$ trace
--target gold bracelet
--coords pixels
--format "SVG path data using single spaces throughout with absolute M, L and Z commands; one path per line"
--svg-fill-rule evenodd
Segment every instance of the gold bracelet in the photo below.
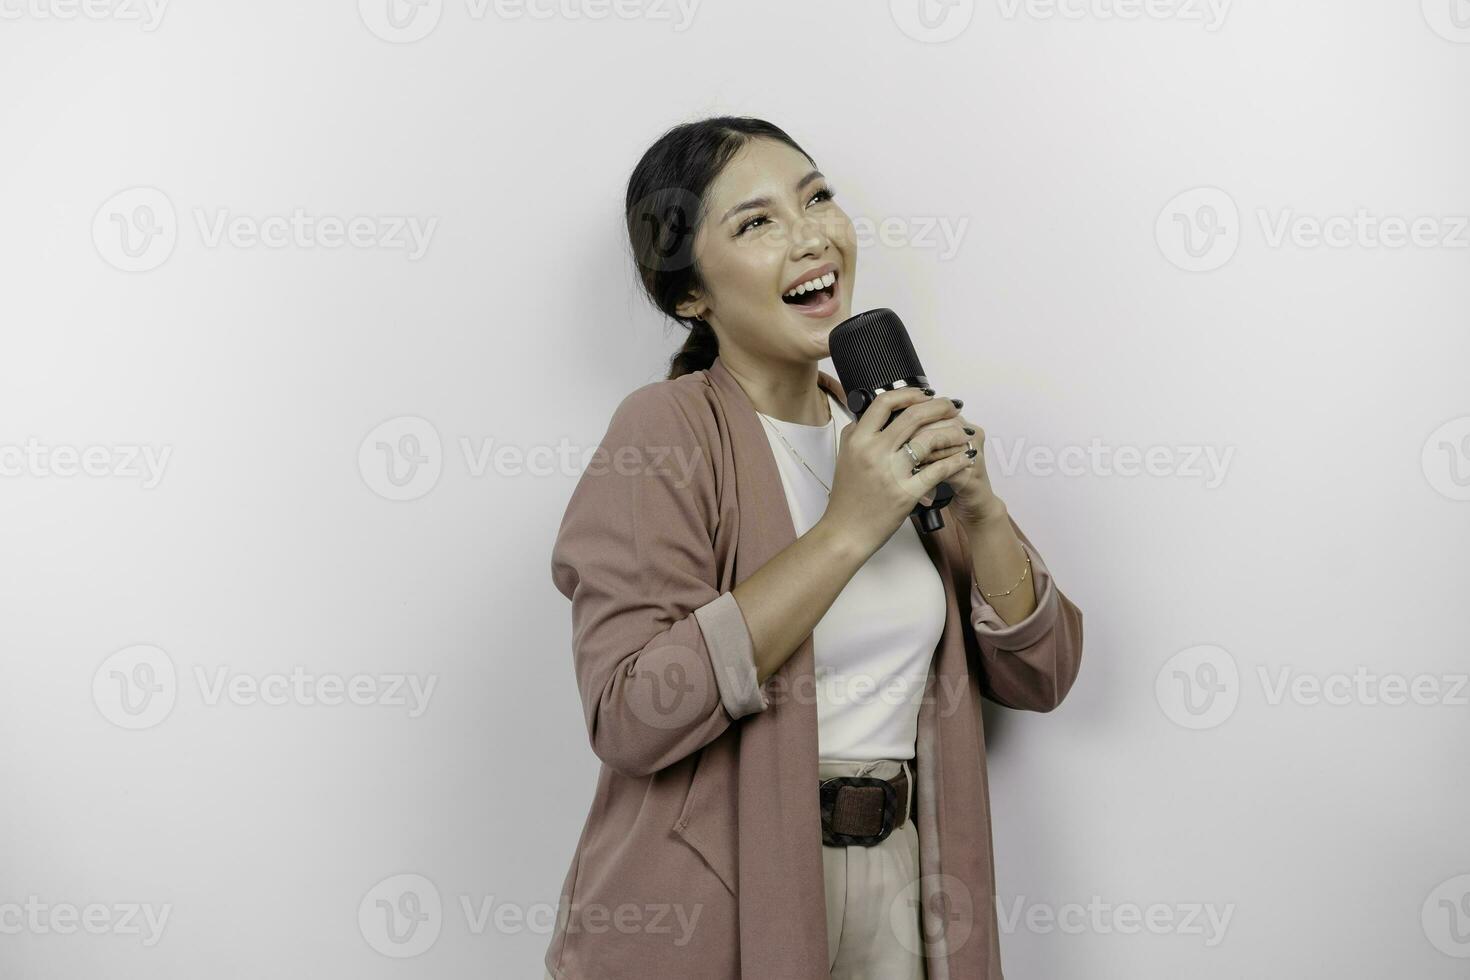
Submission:
M 1029 554 L 1025 554 L 1025 558 L 1026 564 L 1020 578 L 1017 582 L 1011 589 L 1004 592 L 989 593 L 981 592 L 981 595 L 986 598 L 991 598 L 1002 597 L 1010 595 L 1025 579 L 1030 570 L 1031 564 Z

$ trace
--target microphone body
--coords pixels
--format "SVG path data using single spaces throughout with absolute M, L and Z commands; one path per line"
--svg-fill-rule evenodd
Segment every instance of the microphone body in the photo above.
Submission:
M 880 393 L 898 388 L 930 386 L 908 333 L 900 318 L 890 309 L 880 308 L 855 315 L 835 327 L 829 336 L 829 350 L 839 382 L 843 388 L 849 408 L 859 419 Z M 931 533 L 943 527 L 945 522 L 940 512 L 954 497 L 953 487 L 942 481 L 934 489 L 931 504 L 917 504 L 910 516 L 915 517 L 921 532 Z M 882 425 L 887 426 L 898 413 L 894 412 Z

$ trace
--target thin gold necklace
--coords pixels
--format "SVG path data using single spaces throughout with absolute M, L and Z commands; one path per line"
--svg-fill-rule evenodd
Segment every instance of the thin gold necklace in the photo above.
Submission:
M 758 414 L 777 435 L 786 446 L 819 482 L 830 496 L 831 488 L 816 472 L 807 462 L 804 458 L 784 437 L 778 428 L 766 418 L 764 414 L 758 412 Z M 829 402 L 829 426 L 832 432 L 833 450 L 834 458 L 837 450 L 836 443 L 836 419 Z

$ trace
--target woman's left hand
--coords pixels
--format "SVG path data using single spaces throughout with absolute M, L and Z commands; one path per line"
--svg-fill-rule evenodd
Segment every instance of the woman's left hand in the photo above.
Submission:
M 958 404 L 954 415 L 921 427 L 916 433 L 915 439 L 930 432 L 938 448 L 922 457 L 926 463 L 955 451 L 966 452 L 965 441 L 969 441 L 976 451 L 973 463 L 945 480 L 955 492 L 948 509 L 965 529 L 976 528 L 1006 514 L 1005 505 L 994 492 L 988 473 L 984 450 L 985 432 L 981 426 L 967 421 L 958 411 L 964 400 L 957 400 Z

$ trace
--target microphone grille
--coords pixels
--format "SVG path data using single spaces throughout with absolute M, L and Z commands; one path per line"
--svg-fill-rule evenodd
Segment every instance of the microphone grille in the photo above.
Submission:
M 924 372 L 906 328 L 896 313 L 890 309 L 880 308 L 855 315 L 835 327 L 829 336 L 829 351 L 839 380 L 846 391 L 890 387 L 898 380 L 922 378 Z

